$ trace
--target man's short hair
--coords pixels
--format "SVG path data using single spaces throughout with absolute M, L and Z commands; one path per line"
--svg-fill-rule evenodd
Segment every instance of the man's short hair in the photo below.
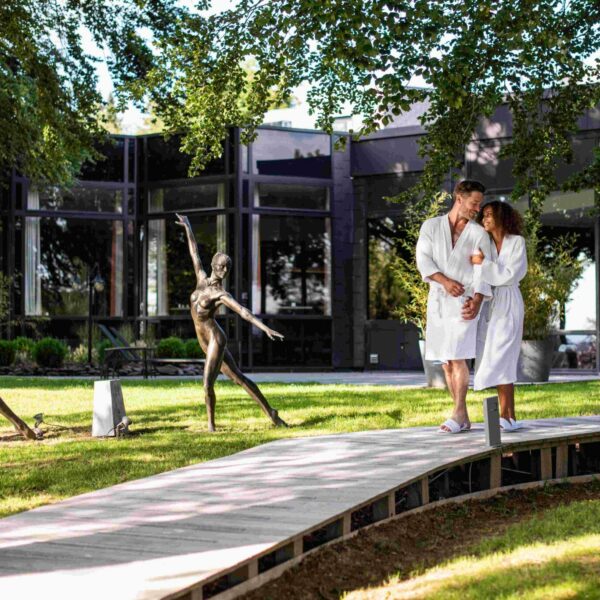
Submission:
M 466 179 L 457 183 L 454 188 L 453 193 L 453 200 L 456 200 L 457 195 L 469 195 L 473 192 L 479 192 L 484 194 L 486 189 L 484 185 L 480 182 L 476 180 L 470 180 Z

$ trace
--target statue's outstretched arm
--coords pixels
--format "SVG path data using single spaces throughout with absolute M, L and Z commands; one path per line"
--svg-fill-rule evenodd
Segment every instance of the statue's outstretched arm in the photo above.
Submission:
M 199 282 L 207 277 L 207 275 L 203 268 L 194 234 L 187 216 L 176 214 L 178 221 L 175 223 L 185 228 L 187 236 L 189 250 L 198 282 Z
M 275 339 L 283 340 L 284 336 L 278 332 L 268 327 L 259 319 L 255 316 L 246 308 L 241 305 L 229 294 L 225 294 L 219 298 L 220 302 L 242 317 L 245 320 L 251 323 L 260 329 L 272 340 L 277 340 Z

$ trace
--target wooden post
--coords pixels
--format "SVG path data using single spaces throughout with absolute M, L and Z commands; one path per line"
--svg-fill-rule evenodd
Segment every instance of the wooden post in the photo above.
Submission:
M 258 561 L 259 560 L 255 559 L 248 563 L 248 579 L 251 579 L 257 576 L 258 576 Z
M 568 445 L 564 444 L 556 447 L 556 470 L 555 477 L 558 479 L 566 478 L 568 475 Z
M 349 535 L 351 532 L 351 512 L 348 512 L 343 515 L 342 527 L 343 525 L 342 535 L 345 536 Z
M 424 505 L 428 504 L 430 500 L 429 499 L 429 479 L 428 477 L 424 477 L 421 481 L 421 504 Z
M 552 455 L 551 448 L 542 448 L 540 452 L 541 452 L 541 478 L 543 481 L 552 479 Z
M 293 553 L 294 557 L 297 557 L 303 554 L 303 538 L 304 537 L 300 536 L 296 538 L 295 538 L 293 542 Z
M 191 600 L 203 600 L 203 597 L 202 586 L 197 587 L 199 588 L 195 588 L 191 590 Z
M 21 419 L 12 411 L 4 401 L 0 397 L 0 413 L 12 423 L 17 431 L 27 439 L 32 440 L 38 439 L 34 431 Z
M 395 514 L 395 491 L 388 494 L 388 517 L 392 518 Z
M 502 456 L 500 452 L 490 455 L 490 489 L 495 489 L 501 487 L 502 481 L 501 466 Z

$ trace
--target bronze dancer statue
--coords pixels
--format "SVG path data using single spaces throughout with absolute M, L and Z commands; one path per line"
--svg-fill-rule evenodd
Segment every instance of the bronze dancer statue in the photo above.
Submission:
M 224 305 L 266 333 L 271 340 L 282 340 L 284 336 L 268 327 L 248 310 L 237 302 L 222 286 L 222 281 L 231 269 L 231 258 L 223 253 L 217 251 L 211 262 L 212 271 L 210 277 L 205 272 L 201 261 L 197 245 L 188 217 L 177 214 L 178 222 L 186 231 L 189 249 L 197 279 L 197 284 L 190 300 L 191 313 L 199 343 L 206 356 L 203 381 L 208 420 L 208 428 L 211 432 L 215 431 L 214 415 L 216 399 L 214 389 L 214 384 L 220 371 L 242 387 L 259 405 L 275 426 L 288 426 L 279 416 L 277 411 L 271 407 L 256 384 L 242 373 L 226 346 L 227 336 L 215 320 L 215 313 L 220 305 Z

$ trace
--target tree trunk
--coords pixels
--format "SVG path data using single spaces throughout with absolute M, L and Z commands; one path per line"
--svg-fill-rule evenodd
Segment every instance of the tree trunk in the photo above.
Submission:
M 36 440 L 37 437 L 34 431 L 21 419 L 14 413 L 4 401 L 0 397 L 0 414 L 7 418 L 14 426 L 17 431 L 26 438 L 32 440 Z

